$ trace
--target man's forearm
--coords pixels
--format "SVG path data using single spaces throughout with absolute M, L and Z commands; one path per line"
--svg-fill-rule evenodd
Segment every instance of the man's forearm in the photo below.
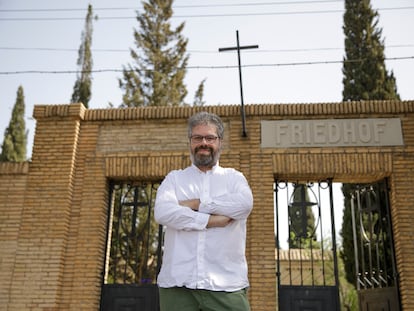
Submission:
M 218 215 L 210 215 L 207 226 L 207 228 L 220 227 L 224 227 L 231 223 L 234 220 L 226 216 Z
M 220 227 L 224 227 L 226 226 L 233 221 L 233 219 L 229 217 L 222 215 L 210 215 L 209 220 L 207 226 L 207 228 Z M 190 200 L 185 200 L 179 201 L 180 205 L 188 207 L 195 211 L 198 211 L 200 203 L 200 199 L 188 199 Z
M 188 200 L 183 200 L 179 201 L 179 203 L 180 205 L 188 207 L 195 211 L 199 211 L 200 199 L 190 199 Z

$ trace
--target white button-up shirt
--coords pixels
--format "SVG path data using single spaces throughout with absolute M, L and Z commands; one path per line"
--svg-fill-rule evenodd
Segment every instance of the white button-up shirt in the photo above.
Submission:
M 223 168 L 217 165 L 211 170 L 203 172 L 193 165 L 183 170 L 176 170 L 168 174 L 158 189 L 154 211 L 154 215 L 157 222 L 166 226 L 162 267 L 157 280 L 159 286 L 165 288 L 179 286 L 194 289 L 201 289 L 232 292 L 248 287 L 247 263 L 245 258 L 246 222 L 253 206 L 253 198 L 251 190 L 244 176 L 233 168 Z M 234 220 L 225 227 L 206 228 L 209 218 L 212 214 L 228 216 Z M 188 207 L 179 205 L 179 200 L 200 199 L 199 211 L 194 211 Z

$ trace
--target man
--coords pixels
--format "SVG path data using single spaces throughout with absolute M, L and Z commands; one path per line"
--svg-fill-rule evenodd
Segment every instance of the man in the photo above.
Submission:
M 156 221 L 166 227 L 162 267 L 157 280 L 159 286 L 161 311 L 222 311 L 226 310 L 243 311 L 251 310 L 245 293 L 249 285 L 247 274 L 247 264 L 245 256 L 246 226 L 247 218 L 253 208 L 253 198 L 251 190 L 244 176 L 234 169 L 220 167 L 218 162 L 223 142 L 224 126 L 218 115 L 202 112 L 191 117 L 188 122 L 188 133 L 192 165 L 182 170 L 176 170 L 169 173 L 158 189 L 154 212 Z

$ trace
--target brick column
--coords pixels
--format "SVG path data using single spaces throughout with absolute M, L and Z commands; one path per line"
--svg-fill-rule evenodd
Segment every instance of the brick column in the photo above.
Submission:
M 14 266 L 17 246 L 17 242 L 20 225 L 20 220 L 24 199 L 24 194 L 26 191 L 26 183 L 29 166 L 29 162 L 0 162 L 0 240 L 0 309 L 7 305 L 9 300 L 10 292 L 9 292 L 12 280 L 12 274 Z
M 35 106 L 33 117 L 37 120 L 36 132 L 31 162 L 27 182 L 27 191 L 25 197 L 18 237 L 16 257 L 14 267 L 8 310 L 27 310 L 31 309 L 48 310 L 54 310 L 58 308 L 60 294 L 62 286 L 65 250 L 68 237 L 72 197 L 73 177 L 76 164 L 76 155 L 80 124 L 85 112 L 83 104 L 70 104 L 72 105 L 49 106 Z

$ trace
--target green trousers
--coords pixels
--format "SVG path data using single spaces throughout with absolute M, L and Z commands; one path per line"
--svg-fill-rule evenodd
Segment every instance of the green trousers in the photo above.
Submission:
M 188 289 L 184 287 L 174 287 L 172 288 L 159 288 L 160 298 L 160 311 L 238 311 L 250 311 L 250 308 L 246 293 L 246 290 L 240 290 L 235 292 L 213 291 L 206 290 Z

